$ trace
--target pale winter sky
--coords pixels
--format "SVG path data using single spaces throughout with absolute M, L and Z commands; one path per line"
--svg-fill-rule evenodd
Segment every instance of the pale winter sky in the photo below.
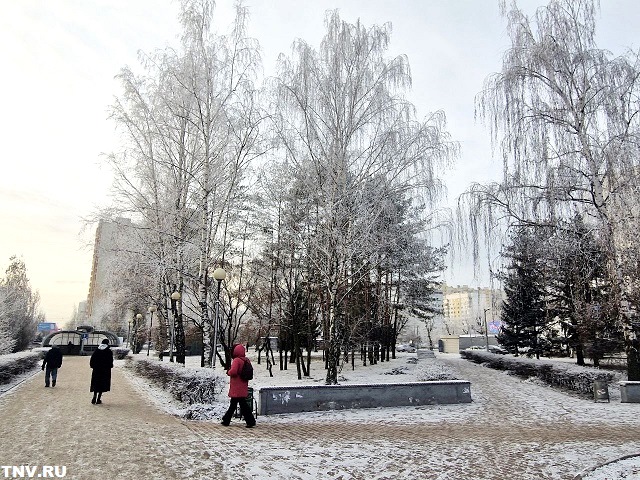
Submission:
M 41 306 L 49 321 L 64 323 L 88 293 L 95 225 L 82 233 L 83 220 L 108 202 L 109 171 L 100 165 L 100 156 L 114 148 L 113 125 L 107 118 L 107 109 L 120 88 L 114 77 L 125 64 L 138 70 L 137 53 L 176 44 L 178 3 L 168 0 L 0 0 L 0 58 L 3 66 L 0 81 L 3 108 L 0 123 L 2 170 L 0 177 L 0 272 L 3 276 L 12 254 L 24 258 L 33 288 L 41 293 Z M 446 175 L 451 202 L 471 181 L 487 181 L 499 177 L 500 161 L 492 160 L 486 128 L 474 121 L 474 99 L 486 77 L 500 68 L 501 55 L 508 46 L 504 21 L 498 14 L 498 0 L 246 0 L 251 12 L 250 33 L 262 43 L 265 72 L 270 73 L 279 52 L 289 53 L 294 38 L 302 38 L 317 47 L 324 31 L 324 11 L 339 8 L 343 19 L 352 22 L 359 18 L 365 25 L 393 23 L 390 55 L 407 54 L 412 70 L 414 87 L 411 96 L 420 117 L 439 109 L 445 110 L 453 139 L 462 143 L 462 155 L 455 168 Z M 640 3 L 635 0 L 601 0 L 599 46 L 620 54 L 625 47 L 640 47 L 636 22 L 640 15 Z M 454 264 L 444 279 L 453 284 L 479 284 L 465 264 Z M 226 28 L 231 18 L 232 0 L 218 0 L 218 27 Z M 546 2 L 539 0 L 518 1 L 529 12 Z

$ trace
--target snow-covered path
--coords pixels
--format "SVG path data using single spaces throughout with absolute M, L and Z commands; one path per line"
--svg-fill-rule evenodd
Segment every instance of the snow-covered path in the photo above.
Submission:
M 0 465 L 66 466 L 68 479 L 92 479 L 97 476 L 120 479 L 352 479 L 532 479 L 572 479 L 586 468 L 626 455 L 640 452 L 640 420 L 636 404 L 598 403 L 564 394 L 451 356 L 440 355 L 438 359 L 454 366 L 462 378 L 472 381 L 472 404 L 311 413 L 258 418 L 258 428 L 249 430 L 237 421 L 225 428 L 215 421 L 185 421 L 167 414 L 157 404 L 158 400 L 140 392 L 139 387 L 119 368 L 114 368 L 112 392 L 105 394 L 103 406 L 90 405 L 88 358 L 66 356 L 57 387 L 44 389 L 41 373 L 0 398 Z M 405 364 L 407 356 L 381 367 L 386 369 Z

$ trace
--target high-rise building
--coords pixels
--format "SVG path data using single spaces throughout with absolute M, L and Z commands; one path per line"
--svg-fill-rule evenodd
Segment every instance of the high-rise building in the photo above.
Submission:
M 112 294 L 113 290 L 112 281 L 112 273 L 117 266 L 118 255 L 122 248 L 124 238 L 129 237 L 133 227 L 131 219 L 119 217 L 112 221 L 100 220 L 96 230 L 96 234 L 90 283 L 86 307 L 86 319 L 89 324 L 99 326 L 103 317 L 110 314 L 114 308 Z

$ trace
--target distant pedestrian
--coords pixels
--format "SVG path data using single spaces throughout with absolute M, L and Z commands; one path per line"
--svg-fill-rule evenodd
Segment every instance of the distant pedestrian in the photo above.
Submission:
M 62 351 L 58 347 L 54 345 L 45 355 L 41 369 L 45 371 L 45 387 L 49 387 L 51 382 L 51 386 L 56 387 L 58 369 L 62 366 Z
M 93 392 L 92 404 L 102 404 L 101 397 L 104 392 L 110 391 L 111 375 L 111 370 L 113 367 L 113 354 L 109 346 L 109 340 L 105 338 L 93 353 L 90 359 L 90 366 L 93 370 L 92 373 L 90 391 Z
M 251 362 L 245 355 L 246 351 L 243 345 L 238 344 L 234 348 L 232 354 L 232 363 L 227 373 L 230 378 L 230 383 L 228 396 L 230 397 L 230 404 L 229 408 L 222 419 L 221 424 L 225 426 L 229 425 L 232 417 L 239 403 L 240 410 L 246 422 L 246 427 L 251 428 L 256 425 L 256 421 L 253 415 L 251 406 L 247 404 L 248 388 L 248 380 L 244 380 L 240 375 L 245 362 Z

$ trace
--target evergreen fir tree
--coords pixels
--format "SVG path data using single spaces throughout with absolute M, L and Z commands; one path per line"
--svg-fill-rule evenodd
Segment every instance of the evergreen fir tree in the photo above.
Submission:
M 546 313 L 544 291 L 539 259 L 539 238 L 531 228 L 521 227 L 512 237 L 511 245 L 507 246 L 503 255 L 511 259 L 503 278 L 503 285 L 505 296 L 501 317 L 502 328 L 497 340 L 510 352 L 517 354 L 521 351 L 525 351 L 529 357 L 533 355 L 539 356 L 543 349 L 540 336 L 546 324 Z

